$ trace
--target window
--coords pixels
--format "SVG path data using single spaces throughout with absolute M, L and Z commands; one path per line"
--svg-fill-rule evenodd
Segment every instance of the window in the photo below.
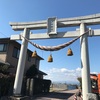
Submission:
M 7 49 L 7 44 L 6 43 L 4 44 L 0 44 L 0 52 L 5 52 Z
M 20 50 L 19 48 L 15 47 L 14 48 L 13 53 L 13 57 L 18 58 L 19 58 Z

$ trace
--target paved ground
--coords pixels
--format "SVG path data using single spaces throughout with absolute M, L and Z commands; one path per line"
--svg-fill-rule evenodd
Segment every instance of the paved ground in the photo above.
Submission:
M 25 99 L 21 99 L 22 100 L 74 100 L 74 96 L 76 92 L 77 94 L 78 90 L 79 89 L 74 89 L 76 90 L 71 90 L 67 91 L 69 90 L 65 90 L 57 91 L 59 90 L 45 94 L 43 94 L 43 93 L 38 95 L 34 95 L 34 96 L 29 98 L 29 97 Z M 9 97 L 5 97 L 1 99 L 0 100 L 20 100 L 20 99 L 14 99 L 16 98 L 11 99 Z M 82 100 L 80 99 L 79 98 L 79 97 L 78 96 L 77 100 Z M 9 98 L 9 99 L 8 99 L 8 98 Z
M 51 92 L 47 94 L 37 95 L 39 96 L 33 96 L 35 97 L 30 99 L 33 100 L 74 100 L 74 96 L 76 92 L 77 94 L 78 90 L 76 89 L 74 90 L 69 90 L 71 91 L 65 90 L 66 91 L 62 90 L 64 91 L 59 91 Z M 77 100 L 82 100 L 80 99 L 79 98 L 79 97 L 78 96 Z

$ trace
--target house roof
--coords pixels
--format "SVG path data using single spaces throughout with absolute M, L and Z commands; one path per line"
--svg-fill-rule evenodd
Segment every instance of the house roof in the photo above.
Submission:
M 10 38 L 0 38 L 0 40 L 10 40 Z
M 47 75 L 47 74 L 39 70 L 38 69 L 38 74 L 43 75 Z
M 45 60 L 43 58 L 38 55 L 37 54 L 37 58 L 41 60 Z

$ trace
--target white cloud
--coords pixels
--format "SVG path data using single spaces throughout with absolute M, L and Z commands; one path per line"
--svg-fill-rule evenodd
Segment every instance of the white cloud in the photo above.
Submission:
M 66 68 L 53 68 L 46 70 L 43 71 L 46 72 L 48 75 L 43 78 L 48 79 L 49 79 L 53 82 L 57 81 L 58 82 L 63 82 L 74 83 L 78 83 L 77 77 L 81 77 L 81 68 L 78 67 L 78 68 L 70 70 Z M 93 74 L 99 74 L 96 72 L 90 72 Z
M 81 71 L 81 68 L 78 67 L 76 70 L 77 71 Z
M 47 71 L 44 71 L 49 75 L 45 76 L 45 79 L 49 79 L 53 81 L 57 81 L 62 82 L 60 81 L 67 82 L 78 82 L 77 79 L 77 77 L 81 76 L 81 68 L 77 68 L 73 70 L 70 70 L 66 68 L 53 68 Z
M 98 72 L 91 72 L 91 74 L 98 74 Z
M 69 71 L 65 68 L 62 68 L 61 71 L 62 72 L 66 72 Z

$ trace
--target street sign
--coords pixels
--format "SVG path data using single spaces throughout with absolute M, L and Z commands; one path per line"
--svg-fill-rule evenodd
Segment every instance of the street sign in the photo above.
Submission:
M 49 35 L 53 34 L 57 34 L 57 18 L 55 17 L 51 18 L 48 18 L 47 23 L 47 32 Z

